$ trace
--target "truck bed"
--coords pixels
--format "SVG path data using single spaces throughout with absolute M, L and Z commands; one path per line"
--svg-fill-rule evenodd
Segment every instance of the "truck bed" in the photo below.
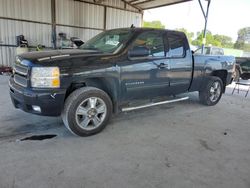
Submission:
M 226 85 L 228 85 L 231 83 L 232 79 L 233 70 L 235 61 L 235 57 L 231 56 L 224 56 L 210 55 L 206 55 L 196 54 L 194 55 L 193 56 L 193 78 L 189 92 L 190 91 L 196 91 L 200 88 L 204 78 L 207 76 L 211 75 L 214 71 L 218 70 L 222 70 L 227 71 L 228 75 L 227 76 Z

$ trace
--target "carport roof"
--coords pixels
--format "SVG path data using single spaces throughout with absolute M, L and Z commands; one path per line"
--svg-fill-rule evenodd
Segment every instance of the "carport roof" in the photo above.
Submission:
M 193 1 L 191 0 L 122 0 L 132 6 L 137 8 L 141 10 L 145 10 L 148 9 L 161 7 L 175 4 L 182 3 L 190 1 Z

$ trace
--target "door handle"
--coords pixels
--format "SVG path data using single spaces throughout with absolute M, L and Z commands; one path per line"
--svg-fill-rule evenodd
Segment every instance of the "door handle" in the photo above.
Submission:
M 162 63 L 161 62 L 158 66 L 159 69 L 168 68 L 168 64 Z

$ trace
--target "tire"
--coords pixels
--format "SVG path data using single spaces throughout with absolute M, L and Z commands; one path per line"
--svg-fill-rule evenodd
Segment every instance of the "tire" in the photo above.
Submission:
M 84 137 L 89 136 L 96 134 L 100 132 L 104 129 L 108 122 L 112 114 L 112 102 L 109 96 L 104 91 L 97 88 L 91 87 L 85 87 L 76 90 L 69 95 L 65 102 L 64 107 L 62 114 L 62 118 L 65 125 L 69 131 L 76 135 Z
M 238 68 L 236 68 L 233 76 L 234 76 L 234 80 L 235 82 L 239 81 L 240 77 L 240 72 Z
M 200 102 L 205 105 L 210 106 L 216 105 L 219 101 L 221 98 L 223 91 L 223 83 L 221 79 L 218 77 L 213 76 L 209 77 L 203 89 L 199 93 Z
M 241 77 L 243 80 L 247 80 L 250 79 L 250 74 L 244 73 L 241 75 Z

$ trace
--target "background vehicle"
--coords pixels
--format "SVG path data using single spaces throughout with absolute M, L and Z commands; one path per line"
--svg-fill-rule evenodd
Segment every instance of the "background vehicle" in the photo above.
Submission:
M 243 80 L 247 80 L 250 79 L 250 57 L 236 57 L 236 64 L 235 75 L 235 79 L 233 80 L 239 80 L 240 76 Z
M 12 101 L 15 107 L 34 114 L 50 116 L 62 116 L 64 123 L 69 130 L 73 133 L 80 136 L 87 136 L 95 134 L 101 131 L 107 123 L 112 113 L 126 111 L 181 100 L 185 100 L 186 98 L 175 99 L 171 101 L 166 101 L 140 105 L 135 104 L 135 101 L 143 99 L 153 99 L 162 96 L 174 96 L 181 93 L 199 91 L 199 96 L 202 103 L 209 106 L 217 104 L 225 90 L 226 85 L 231 84 L 235 58 L 230 56 L 216 56 L 193 55 L 188 44 L 188 41 L 184 33 L 175 31 L 165 30 L 133 28 L 125 28 L 106 31 L 96 36 L 81 46 L 81 49 L 26 53 L 17 57 L 14 68 L 14 74 L 10 79 L 10 93 Z
M 223 48 L 216 47 L 212 46 L 209 46 L 204 48 L 205 53 L 203 54 L 208 55 L 224 55 L 224 51 Z M 201 48 L 198 48 L 195 52 L 195 54 L 201 54 L 202 51 Z
M 241 78 L 244 80 L 250 79 L 250 57 L 236 57 L 236 64 L 235 71 L 233 75 L 235 81 L 238 81 L 240 77 Z M 223 48 L 216 47 L 212 47 L 212 46 L 210 47 L 205 47 L 205 54 L 208 55 L 224 55 L 224 51 Z M 195 54 L 201 54 L 201 48 L 200 48 L 195 51 Z

